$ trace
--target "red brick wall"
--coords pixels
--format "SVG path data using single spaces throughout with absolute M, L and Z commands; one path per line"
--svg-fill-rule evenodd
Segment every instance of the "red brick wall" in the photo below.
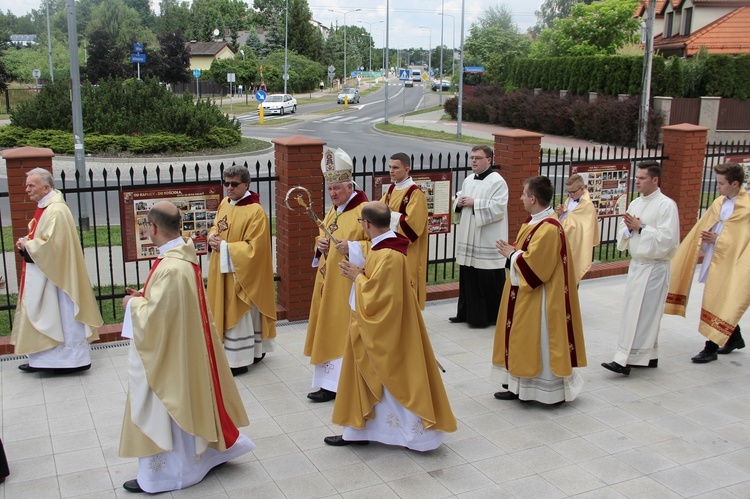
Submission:
M 288 209 L 284 202 L 286 194 L 292 187 L 299 186 L 305 187 L 312 195 L 312 207 L 319 217 L 324 216 L 324 191 L 321 187 L 322 179 L 321 164 L 324 142 L 301 136 L 294 136 L 274 140 L 276 173 L 279 177 L 276 187 L 275 201 L 276 209 L 276 244 L 277 272 L 280 277 L 277 288 L 277 303 L 286 310 L 286 318 L 291 321 L 307 319 L 313 290 L 315 273 L 311 266 L 315 239 L 319 230 L 302 208 L 296 208 L 294 203 L 290 203 L 294 210 Z
M 523 191 L 522 182 L 527 179 L 539 175 L 539 165 L 542 134 L 517 129 L 492 134 L 495 138 L 494 151 L 494 164 L 499 167 L 499 172 L 507 182 L 509 190 L 508 217 L 509 238 L 511 243 L 515 241 L 515 237 L 522 223 L 528 218 L 529 214 L 524 209 L 520 197 Z
M 701 194 L 708 128 L 690 124 L 682 124 L 663 127 L 663 155 L 668 158 L 662 161 L 662 170 L 661 189 L 664 194 L 671 198 L 677 203 L 680 221 L 680 234 L 683 239 L 697 221 Z

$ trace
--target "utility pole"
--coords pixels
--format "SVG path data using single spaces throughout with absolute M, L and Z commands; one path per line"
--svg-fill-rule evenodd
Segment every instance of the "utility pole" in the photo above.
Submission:
M 459 88 L 457 116 L 457 138 L 460 139 L 462 131 L 462 110 L 463 88 L 464 62 L 464 27 L 465 5 L 465 0 L 462 0 L 460 40 L 460 51 L 459 68 L 460 72 L 459 81 Z
M 444 33 L 444 0 L 442 0 L 441 5 L 441 28 L 440 49 L 441 47 L 440 58 L 439 73 L 438 82 L 439 100 L 439 104 L 442 108 L 443 102 L 443 91 L 442 87 L 443 69 L 443 65 L 444 39 L 443 41 Z
M 68 43 L 70 62 L 73 131 L 74 137 L 74 162 L 76 171 L 79 175 L 80 185 L 85 187 L 86 183 L 85 155 L 84 150 L 84 136 L 82 120 L 80 72 L 79 60 L 78 56 L 76 14 L 75 0 L 66 0 L 66 4 L 68 35 Z M 88 202 L 88 195 L 80 195 L 79 214 L 79 222 L 82 232 L 90 229 Z
M 646 147 L 647 141 L 648 122 L 651 87 L 651 79 L 653 52 L 653 31 L 655 20 L 655 14 L 656 0 L 649 0 L 644 37 L 645 49 L 642 80 L 642 87 L 639 114 L 639 128 L 638 141 L 637 145 L 639 149 Z

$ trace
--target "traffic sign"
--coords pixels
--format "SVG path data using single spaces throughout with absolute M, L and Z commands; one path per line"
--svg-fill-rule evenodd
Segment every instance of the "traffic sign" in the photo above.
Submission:
M 329 73 L 333 73 L 335 71 L 335 67 L 332 65 L 331 64 L 328 68 L 328 71 Z
M 193 71 L 193 75 L 196 79 L 200 78 L 201 74 L 201 70 L 199 69 L 194 69 Z
M 35 79 L 39 79 L 41 76 L 41 71 L 38 69 L 33 69 L 32 74 L 33 78 Z
M 146 63 L 146 54 L 144 53 L 131 53 L 131 63 Z
M 328 78 L 331 79 L 335 76 L 335 73 L 331 71 L 329 71 L 328 74 Z
M 411 79 L 411 71 L 408 69 L 400 69 L 399 72 L 399 80 L 405 81 Z
M 265 101 L 267 96 L 265 91 L 261 90 L 257 90 L 255 94 L 255 99 L 261 103 Z
M 137 43 L 137 42 L 133 44 L 133 51 L 137 53 L 142 53 L 143 51 L 143 44 L 141 43 Z
M 289 74 L 285 73 L 282 76 L 283 80 L 287 81 L 288 79 L 289 81 Z
M 424 72 L 421 76 L 421 78 L 424 82 L 425 81 L 428 79 L 428 75 L 425 73 Z
M 230 83 L 235 83 L 236 81 L 236 74 L 234 73 L 227 73 L 227 82 Z

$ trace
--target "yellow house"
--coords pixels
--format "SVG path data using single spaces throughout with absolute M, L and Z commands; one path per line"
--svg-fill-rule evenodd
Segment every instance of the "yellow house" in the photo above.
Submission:
M 221 59 L 232 58 L 236 55 L 227 42 L 203 42 L 192 41 L 185 43 L 190 55 L 190 69 L 208 70 L 215 59 Z

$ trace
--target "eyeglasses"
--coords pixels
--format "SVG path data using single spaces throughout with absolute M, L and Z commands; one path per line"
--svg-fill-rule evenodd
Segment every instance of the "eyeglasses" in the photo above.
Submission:
M 239 182 L 233 181 L 229 182 L 225 181 L 223 183 L 224 187 L 229 187 L 230 185 L 234 188 L 238 187 L 238 186 L 243 184 L 246 182 Z
M 371 223 L 370 221 L 364 218 L 359 218 L 357 219 L 359 223 L 364 222 L 362 221 L 366 221 L 370 223 Z
M 477 160 L 488 159 L 488 157 L 484 156 L 470 156 L 470 159 L 473 160 Z
M 584 187 L 582 186 L 580 186 L 580 187 L 576 189 L 571 191 L 572 190 L 567 190 L 567 192 L 569 195 L 573 195 L 578 192 Z

